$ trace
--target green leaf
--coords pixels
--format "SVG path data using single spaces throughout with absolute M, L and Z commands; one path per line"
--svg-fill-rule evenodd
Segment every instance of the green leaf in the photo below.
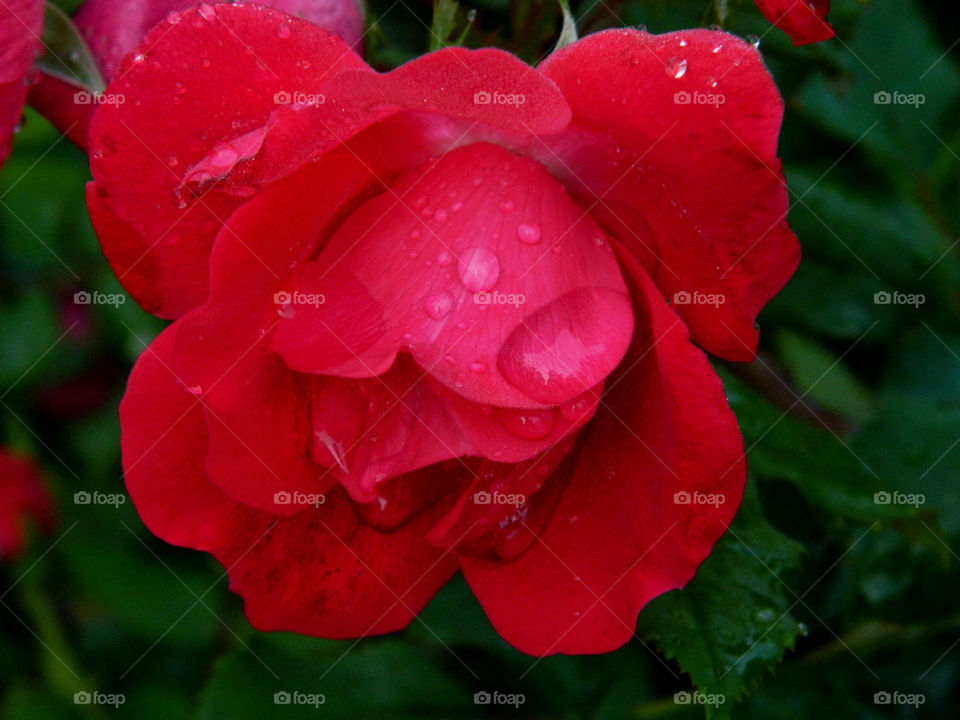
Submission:
M 832 433 L 820 425 L 800 420 L 772 404 L 724 368 L 720 368 L 728 400 L 738 419 L 747 449 L 749 467 L 757 477 L 789 481 L 816 508 L 832 516 L 868 523 L 916 516 L 915 508 L 909 506 L 876 504 L 875 493 L 893 489 L 888 481 L 861 457 L 850 441 Z
M 45 5 L 43 39 L 45 51 L 35 63 L 43 72 L 67 83 L 94 93 L 102 92 L 106 85 L 95 60 L 87 44 L 69 17 L 57 6 L 49 2 Z
M 558 0 L 561 10 L 563 21 L 561 32 L 553 51 L 555 52 L 560 49 L 574 43 L 578 40 L 578 36 L 575 19 L 570 9 L 569 0 Z
M 789 331 L 782 331 L 775 335 L 781 359 L 791 372 L 801 394 L 806 393 L 808 397 L 822 406 L 839 414 L 857 421 L 865 420 L 873 411 L 873 401 L 868 391 L 842 361 L 820 344 Z
M 211 720 L 228 717 L 237 720 L 257 720 L 268 717 L 301 718 L 340 718 L 389 717 L 398 720 L 471 716 L 474 708 L 472 690 L 453 679 L 442 668 L 446 660 L 399 638 L 368 639 L 359 643 L 329 641 L 284 634 L 252 636 L 218 660 L 200 700 L 195 720 Z M 299 698 L 312 696 L 316 703 L 294 701 L 283 705 L 275 703 L 275 693 L 301 694 Z M 463 668 L 451 657 L 456 668 Z
M 722 537 L 690 583 L 683 589 L 669 592 L 648 604 L 639 617 L 639 633 L 652 640 L 667 657 L 675 659 L 699 691 L 707 695 L 722 695 L 723 701 L 717 704 L 703 703 L 709 717 L 728 717 L 733 704 L 754 685 L 760 676 L 778 663 L 787 649 L 792 649 L 796 636 L 804 630 L 788 611 L 794 600 L 780 578 L 784 572 L 799 565 L 802 546 L 773 528 L 763 516 L 755 486 L 750 482 L 730 531 Z
M 457 37 L 453 37 L 457 34 L 459 3 L 455 0 L 435 0 L 433 18 L 429 41 L 429 50 L 434 51 L 452 45 L 462 45 L 467 34 L 475 18 L 476 13 L 473 9 L 467 13 L 467 21 Z

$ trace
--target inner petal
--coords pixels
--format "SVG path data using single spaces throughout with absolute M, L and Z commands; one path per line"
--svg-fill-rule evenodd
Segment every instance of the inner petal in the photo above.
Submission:
M 357 209 L 342 225 L 315 260 L 304 268 L 298 288 L 288 297 L 314 299 L 283 306 L 272 345 L 293 370 L 355 378 L 379 376 L 392 366 L 398 352 L 407 352 L 435 379 L 470 401 L 501 407 L 536 409 L 564 404 L 600 384 L 623 357 L 632 335 L 633 317 L 627 292 L 614 255 L 602 231 L 539 164 L 490 143 L 474 143 L 453 150 L 400 178 L 390 189 Z

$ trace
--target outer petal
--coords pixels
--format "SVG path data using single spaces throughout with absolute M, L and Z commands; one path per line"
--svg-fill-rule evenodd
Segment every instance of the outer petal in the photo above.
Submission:
M 757 50 L 732 35 L 700 29 L 655 36 L 634 30 L 614 30 L 591 35 L 549 57 L 541 69 L 561 87 L 574 111 L 574 130 L 547 140 L 539 155 L 579 193 L 582 204 L 644 264 L 663 293 L 678 302 L 693 301 L 675 308 L 690 328 L 694 340 L 713 353 L 732 360 L 750 360 L 758 338 L 753 319 L 766 302 L 785 284 L 799 262 L 799 245 L 785 222 L 788 199 L 775 149 L 784 106 Z
M 830 5 L 830 0 L 756 0 L 756 4 L 766 19 L 791 36 L 795 46 L 828 40 L 834 36 L 834 31 L 826 20 Z
M 188 10 L 194 3 L 182 0 L 85 0 L 73 18 L 73 22 L 88 44 L 103 76 L 109 80 L 115 75 L 124 56 L 134 49 L 147 32 L 172 12 Z M 76 103 L 73 98 L 78 88 L 42 73 L 37 83 L 30 88 L 28 102 L 81 148 L 86 149 L 89 124 L 96 105 Z M 364 12 L 359 0 L 263 0 L 260 4 L 273 7 L 337 33 L 346 42 L 359 51 L 364 27 Z
M 169 328 L 142 354 L 131 375 L 121 409 L 123 460 L 127 487 L 142 519 L 153 533 L 174 544 L 211 552 L 230 573 L 231 589 L 245 597 L 247 617 L 260 630 L 286 630 L 332 638 L 353 637 L 390 632 L 403 628 L 455 571 L 456 561 L 422 541 L 422 536 L 439 515 L 439 509 L 427 508 L 394 532 L 382 533 L 359 521 L 346 496 L 339 490 L 328 495 L 324 504 L 284 520 L 234 503 L 208 482 L 204 472 L 206 440 L 203 412 L 196 398 L 181 386 L 168 368 L 173 365 L 173 334 Z
M 320 95 L 324 85 L 342 69 L 367 67 L 339 38 L 322 29 L 261 6 L 202 5 L 157 27 L 145 38 L 135 54 L 127 56 L 106 94 L 125 98 L 122 104 L 99 106 L 90 129 L 91 167 L 99 200 L 91 204 L 91 217 L 106 254 L 122 283 L 149 311 L 172 318 L 204 301 L 207 291 L 207 259 L 212 240 L 229 214 L 256 192 L 261 180 L 249 161 L 258 152 L 278 103 L 277 94 L 295 89 Z M 285 166 L 285 175 L 303 164 L 300 159 Z M 208 169 L 211 163 L 220 169 L 200 177 L 198 169 Z M 133 232 L 115 232 L 120 224 L 127 224 Z M 279 36 L 281 27 L 289 31 L 289 37 Z
M 701 351 L 690 344 L 684 324 L 665 306 L 654 284 L 636 267 L 638 333 L 618 375 L 612 377 L 597 416 L 585 432 L 578 464 L 545 529 L 525 553 L 509 563 L 467 556 L 460 561 L 465 576 L 499 633 L 519 649 L 532 654 L 607 652 L 620 646 L 633 635 L 637 613 L 651 598 L 688 582 L 736 512 L 746 475 L 742 441 L 720 382 Z M 721 504 L 678 504 L 679 493 L 723 494 Z
M 0 6 L 0 166 L 8 155 L 13 131 L 19 122 L 27 89 L 25 80 L 40 44 L 42 26 L 43 0 L 5 0 Z
M 207 467 L 212 481 L 233 499 L 268 511 L 286 513 L 298 508 L 276 505 L 273 498 L 278 491 L 322 492 L 335 480 L 307 458 L 312 438 L 310 427 L 310 379 L 298 379 L 268 347 L 269 333 L 279 320 L 274 294 L 289 283 L 287 278 L 314 252 L 343 208 L 373 178 L 349 156 L 329 156 L 274 184 L 234 213 L 221 231 L 211 259 L 212 273 L 210 301 L 176 322 L 177 340 L 176 369 L 186 386 L 201 396 L 207 415 L 210 446 Z

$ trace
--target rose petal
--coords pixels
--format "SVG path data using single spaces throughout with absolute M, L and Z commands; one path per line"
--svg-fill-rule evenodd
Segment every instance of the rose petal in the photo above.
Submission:
M 742 494 L 746 470 L 742 442 L 735 419 L 727 405 L 721 383 L 701 351 L 690 344 L 684 324 L 666 307 L 652 282 L 636 266 L 638 334 L 585 436 L 575 472 L 560 498 L 548 525 L 526 552 L 510 562 L 464 555 L 460 560 L 465 577 L 499 633 L 514 646 L 529 654 L 596 653 L 614 650 L 632 637 L 638 612 L 651 598 L 688 582 L 734 515 Z M 674 493 L 685 491 L 725 495 L 720 505 L 675 503 Z
M 548 140 L 539 153 L 577 192 L 583 205 L 642 262 L 668 299 L 692 300 L 675 308 L 690 328 L 694 340 L 713 353 L 732 360 L 752 359 L 758 335 L 753 322 L 760 309 L 785 283 L 799 263 L 799 244 L 785 222 L 788 198 L 775 148 L 784 106 L 757 50 L 730 34 L 701 30 L 683 31 L 656 36 L 634 30 L 617 30 L 593 34 L 551 56 L 540 68 L 560 86 L 574 110 L 574 130 Z
M 536 163 L 489 144 L 478 143 L 455 150 L 420 169 L 353 213 L 324 248 L 317 261 L 306 265 L 298 291 L 326 299 L 323 304 L 304 306 L 280 322 L 272 345 L 294 370 L 357 377 L 377 376 L 391 366 L 398 350 L 407 349 L 420 365 L 455 392 L 475 402 L 505 407 L 540 408 L 568 401 L 599 383 L 621 361 L 634 324 L 616 258 L 596 225 Z

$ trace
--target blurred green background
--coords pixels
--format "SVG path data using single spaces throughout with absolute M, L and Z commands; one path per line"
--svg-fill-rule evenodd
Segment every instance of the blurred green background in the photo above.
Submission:
M 0 718 L 25 718 L 475 718 L 659 718 L 663 717 L 812 718 L 956 717 L 960 701 L 960 293 L 960 78 L 954 8 L 910 0 L 836 1 L 829 15 L 839 38 L 800 49 L 766 23 L 749 0 L 731 1 L 725 28 L 742 36 L 754 34 L 787 103 L 780 148 L 791 193 L 790 221 L 803 246 L 803 261 L 793 280 L 762 314 L 761 358 L 747 367 L 717 362 L 749 447 L 750 477 L 747 497 L 737 520 L 688 588 L 654 600 L 641 614 L 637 639 L 616 653 L 592 657 L 527 658 L 498 639 L 461 579 L 446 587 L 405 632 L 354 644 L 251 630 L 218 565 L 204 554 L 171 548 L 148 534 L 128 501 L 118 507 L 75 504 L 76 491 L 122 493 L 117 407 L 130 365 L 163 324 L 128 300 L 119 306 L 74 304 L 76 291 L 121 293 L 90 228 L 82 195 L 88 172 L 85 156 L 31 112 L 0 175 L 0 442 L 38 457 L 59 503 L 59 526 L 16 565 L 0 569 Z M 560 14 L 552 2 L 482 0 L 451 13 L 450 37 L 460 34 L 470 7 L 478 10 L 466 44 L 503 46 L 533 63 L 549 49 L 560 28 Z M 660 32 L 715 23 L 713 7 L 702 1 L 575 2 L 580 33 L 626 24 Z M 386 69 L 427 50 L 432 6 L 378 0 L 371 5 L 370 62 Z M 274 705 L 275 691 L 325 694 L 321 707 Z M 123 693 L 120 708 L 74 704 L 74 692 Z M 520 707 L 475 705 L 474 692 L 523 693 Z M 703 694 L 724 694 L 723 705 L 705 708 L 688 695 L 694 684 Z M 883 104 L 881 92 L 923 95 L 923 104 Z M 923 705 L 903 704 L 905 696 L 920 693 Z

